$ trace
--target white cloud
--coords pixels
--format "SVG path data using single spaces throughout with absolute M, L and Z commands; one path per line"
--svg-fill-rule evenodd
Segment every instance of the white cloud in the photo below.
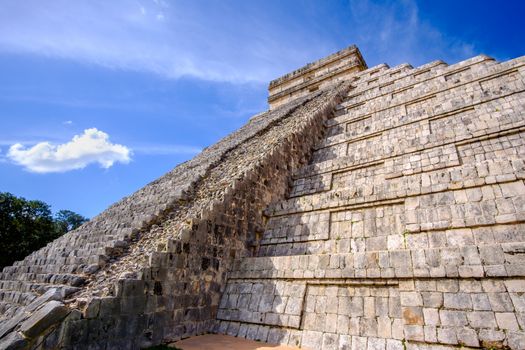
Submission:
M 282 23 L 267 23 L 265 19 L 254 18 L 255 9 L 243 13 L 237 6 L 215 3 L 149 1 L 145 0 L 131 1 L 126 0 L 77 2 L 62 0 L 48 0 L 45 7 L 37 0 L 20 1 L 16 0 L 7 0 L 0 3 L 0 52 L 26 53 L 72 60 L 117 69 L 154 73 L 170 79 L 188 76 L 206 80 L 238 83 L 253 82 L 266 82 L 287 71 L 290 61 L 304 64 L 306 53 L 319 53 L 319 47 L 312 37 L 301 51 L 290 47 L 284 40 L 289 34 L 289 27 Z
M 73 124 L 73 121 L 69 120 L 63 122 L 64 125 L 68 125 L 68 126 Z
M 189 76 L 205 80 L 238 83 L 254 82 L 263 83 L 353 43 L 357 43 L 370 65 L 385 62 L 393 65 L 408 61 L 416 66 L 438 58 L 453 61 L 474 55 L 474 46 L 470 43 L 443 35 L 435 26 L 423 20 L 415 0 L 392 1 L 350 0 L 346 10 L 334 16 L 333 23 L 326 23 L 326 18 L 319 15 L 333 10 L 329 2 L 304 2 L 303 6 L 274 2 L 203 2 L 187 0 L 172 1 L 154 0 L 96 0 L 86 1 L 46 0 L 43 7 L 40 0 L 2 0 L 0 4 L 0 53 L 11 52 L 38 55 L 64 59 L 116 69 L 153 73 L 165 78 L 174 79 Z M 294 7 L 293 16 L 286 13 L 289 6 Z
M 123 145 L 117 144 L 112 144 L 109 140 L 109 135 L 94 128 L 84 130 L 83 134 L 74 136 L 72 140 L 64 144 L 54 145 L 48 142 L 41 142 L 31 147 L 27 148 L 19 143 L 12 145 L 9 149 L 7 156 L 11 161 L 19 165 L 32 172 L 40 173 L 63 172 L 77 169 L 81 169 L 92 163 L 97 163 L 104 168 L 109 168 L 116 162 L 127 164 L 131 159 L 131 150 Z

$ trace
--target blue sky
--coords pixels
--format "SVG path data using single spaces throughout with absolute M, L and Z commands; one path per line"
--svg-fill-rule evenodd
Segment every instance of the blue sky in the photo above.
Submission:
M 357 44 L 369 66 L 385 62 L 392 66 L 406 62 L 416 66 L 437 59 L 452 63 L 483 53 L 502 61 L 525 54 L 523 17 L 525 6 L 523 1 L 442 1 L 390 1 L 280 0 L 220 1 L 114 0 L 110 1 L 24 0 L 0 0 L 0 191 L 48 202 L 54 210 L 67 209 L 92 217 L 122 197 L 128 195 L 245 123 L 250 116 L 266 109 L 267 85 L 270 80 L 351 44 Z

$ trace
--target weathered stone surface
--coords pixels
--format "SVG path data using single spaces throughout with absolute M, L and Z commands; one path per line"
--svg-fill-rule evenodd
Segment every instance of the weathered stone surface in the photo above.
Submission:
M 315 349 L 376 349 L 525 348 L 525 119 L 525 58 L 500 63 L 482 55 L 450 66 L 439 60 L 416 68 L 406 64 L 391 68 L 385 64 L 367 69 L 356 47 L 351 47 L 273 81 L 270 86 L 271 110 L 253 117 L 248 124 L 169 173 L 111 207 L 96 218 L 3 271 L 0 277 L 0 342 L 32 349 L 140 348 L 212 331 L 236 336 Z M 22 333 L 36 341 L 23 343 Z M 58 302 L 66 297 L 67 307 Z
M 66 317 L 69 312 L 68 308 L 63 303 L 56 301 L 49 301 L 40 308 L 33 312 L 29 318 L 21 324 L 20 331 L 26 338 L 34 338 L 41 334 L 49 328 L 59 322 Z
M 524 335 L 521 315 L 525 302 L 520 296 L 524 291 L 525 218 L 523 205 L 524 187 L 525 124 L 520 116 L 525 110 L 524 58 L 498 64 L 484 55 L 450 66 L 438 61 L 416 68 L 405 65 L 397 67 L 378 66 L 357 74 L 348 97 L 336 110 L 336 116 L 326 122 L 326 136 L 316 147 L 309 163 L 296 173 L 288 199 L 273 204 L 266 210 L 269 220 L 256 256 L 239 259 L 231 272 L 224 298 L 244 284 L 287 285 L 307 285 L 302 298 L 302 317 L 296 331 L 302 332 L 301 346 L 331 350 L 336 337 L 349 337 L 339 341 L 341 348 L 371 349 L 400 346 L 411 349 L 442 349 L 460 346 L 519 349 Z M 218 317 L 221 325 L 234 321 L 255 322 L 238 318 L 244 314 L 242 305 L 228 313 L 228 305 L 220 305 Z M 275 320 L 286 315 L 284 309 L 274 307 L 263 310 Z M 243 288 L 243 300 L 255 297 L 249 288 Z M 299 94 L 302 87 L 296 80 L 289 85 Z M 261 323 L 276 327 L 283 325 L 265 320 Z M 405 344 L 388 342 L 396 339 L 404 340 Z M 284 76 L 276 86 L 292 78 Z M 289 297 L 276 291 L 280 299 Z
M 7 333 L 8 334 L 23 321 L 28 318 L 27 314 L 23 312 L 21 312 L 16 315 L 8 320 L 4 320 L 0 326 L 0 338 L 4 337 Z
M 26 312 L 33 312 L 38 308 L 42 306 L 45 303 L 49 301 L 58 301 L 62 300 L 62 296 L 57 288 L 53 288 L 51 289 L 50 289 L 30 303 L 25 309 Z
M 17 332 L 13 332 L 8 335 L 0 340 L 0 349 L 7 350 L 19 350 L 26 349 L 29 344 L 29 343 L 22 335 Z

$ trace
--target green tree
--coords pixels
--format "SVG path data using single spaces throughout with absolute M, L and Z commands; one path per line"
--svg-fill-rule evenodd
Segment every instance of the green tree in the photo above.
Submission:
M 72 228 L 76 227 L 87 219 L 75 213 L 68 211 L 62 211 L 57 214 L 57 220 L 54 219 L 49 205 L 44 202 L 36 200 L 27 200 L 23 198 L 14 196 L 10 193 L 4 193 L 0 192 L 0 268 L 6 266 L 11 265 L 14 261 L 22 259 L 34 251 L 44 246 L 49 242 L 57 238 Z
M 55 217 L 55 221 L 57 226 L 58 231 L 62 233 L 62 234 L 75 229 L 82 225 L 84 223 L 88 221 L 88 219 L 79 214 L 69 210 L 61 210 L 56 213 Z

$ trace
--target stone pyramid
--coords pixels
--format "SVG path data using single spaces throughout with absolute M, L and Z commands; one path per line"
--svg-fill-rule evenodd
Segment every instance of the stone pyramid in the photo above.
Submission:
M 406 64 L 390 68 L 385 64 L 369 68 L 354 45 L 272 81 L 269 87 L 269 110 L 253 117 L 245 126 L 110 208 L 82 226 L 2 271 L 0 278 L 0 349 L 137 349 L 211 332 L 311 349 L 399 350 L 408 349 L 525 349 L 525 56 L 501 63 L 482 55 L 451 65 L 438 60 L 416 68 Z

